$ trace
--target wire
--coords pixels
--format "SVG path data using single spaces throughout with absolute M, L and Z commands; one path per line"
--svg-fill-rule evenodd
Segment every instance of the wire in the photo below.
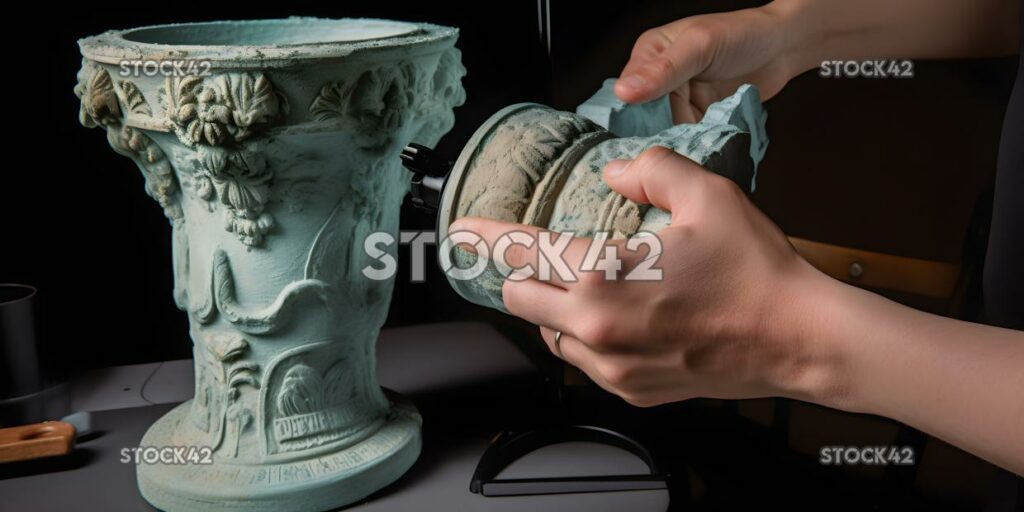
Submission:
M 145 392 L 146 388 L 154 376 L 162 367 L 165 362 L 161 361 L 152 371 L 147 377 L 144 381 L 140 389 L 140 397 L 146 402 L 152 405 L 159 405 L 155 402 L 153 402 L 147 398 L 146 399 Z

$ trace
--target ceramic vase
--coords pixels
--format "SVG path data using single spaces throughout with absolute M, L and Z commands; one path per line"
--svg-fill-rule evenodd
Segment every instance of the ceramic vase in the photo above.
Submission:
M 455 28 L 379 20 L 290 18 L 282 20 L 180 24 L 114 31 L 80 40 L 83 63 L 75 90 L 81 101 L 80 121 L 86 126 L 103 128 L 112 149 L 134 161 L 145 177 L 145 188 L 170 222 L 173 240 L 174 302 L 189 317 L 195 364 L 195 397 L 173 409 L 147 430 L 141 446 L 196 449 L 189 460 L 143 461 L 136 467 L 141 494 L 162 510 L 322 510 L 350 504 L 393 482 L 414 463 L 420 450 L 420 418 L 412 405 L 382 391 L 375 377 L 375 342 L 389 306 L 393 281 L 369 279 L 360 271 L 370 263 L 362 243 L 373 232 L 397 233 L 400 204 L 408 189 L 408 173 L 401 167 L 398 152 L 410 141 L 434 144 L 453 125 L 453 108 L 464 101 Z

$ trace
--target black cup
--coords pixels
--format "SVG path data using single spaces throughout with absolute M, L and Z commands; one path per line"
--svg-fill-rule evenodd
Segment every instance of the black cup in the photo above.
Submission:
M 31 286 L 19 284 L 0 284 L 0 426 L 10 426 L 60 418 L 68 409 L 68 399 L 65 385 L 48 386 L 45 370 L 40 363 L 40 355 L 37 289 Z
M 32 286 L 16 284 L 0 284 L 0 399 L 8 399 L 33 394 L 42 390 L 42 378 L 40 373 L 37 337 L 37 298 L 37 290 Z

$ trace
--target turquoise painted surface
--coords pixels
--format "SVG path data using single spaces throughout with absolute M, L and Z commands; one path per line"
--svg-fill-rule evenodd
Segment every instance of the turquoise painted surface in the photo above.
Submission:
M 209 463 L 138 465 L 139 490 L 150 503 L 163 510 L 322 510 L 350 504 L 394 481 L 412 465 L 420 450 L 420 416 L 410 404 L 382 392 L 375 377 L 374 344 L 389 307 L 393 280 L 369 280 L 360 271 L 372 262 L 361 244 L 371 232 L 397 233 L 399 209 L 410 180 L 397 154 L 410 141 L 433 144 L 454 124 L 452 109 L 463 102 L 462 68 L 454 28 L 381 20 L 290 19 L 169 25 L 111 32 L 80 40 L 83 62 L 75 92 L 81 99 L 80 119 L 84 126 L 103 128 L 113 150 L 133 160 L 146 178 L 146 192 L 157 201 L 172 226 L 175 304 L 188 315 L 195 355 L 196 395 L 151 426 L 141 444 L 148 446 L 184 446 L 209 451 Z M 132 72 L 132 62 L 178 62 L 195 72 Z M 144 341 L 147 333 L 120 333 Z

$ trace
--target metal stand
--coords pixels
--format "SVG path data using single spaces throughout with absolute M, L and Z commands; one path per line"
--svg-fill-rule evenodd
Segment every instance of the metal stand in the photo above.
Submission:
M 574 425 L 534 430 L 521 433 L 503 432 L 496 437 L 481 458 L 471 479 L 470 491 L 488 497 L 623 491 L 666 489 L 668 475 L 661 473 L 654 459 L 648 450 L 637 442 L 617 432 L 595 426 Z M 648 474 L 500 479 L 495 477 L 515 460 L 542 447 L 565 442 L 588 442 L 605 444 L 623 449 L 633 454 L 645 462 L 650 470 Z

